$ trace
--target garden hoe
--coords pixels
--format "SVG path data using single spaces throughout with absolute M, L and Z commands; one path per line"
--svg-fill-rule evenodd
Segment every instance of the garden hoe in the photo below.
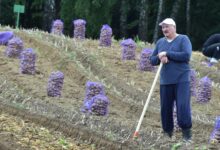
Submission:
M 133 135 L 133 139 L 136 139 L 138 137 L 138 133 L 142 122 L 147 109 L 148 105 L 154 89 L 158 78 L 162 67 L 163 65 L 161 62 L 160 64 L 155 77 L 151 88 L 147 99 L 141 115 L 137 126 L 135 131 Z

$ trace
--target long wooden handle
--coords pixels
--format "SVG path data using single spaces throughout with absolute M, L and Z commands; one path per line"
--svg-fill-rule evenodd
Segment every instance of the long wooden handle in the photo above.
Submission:
M 163 63 L 160 63 L 160 64 L 155 77 L 152 85 L 147 99 L 141 115 L 137 126 L 133 136 L 133 138 L 137 138 L 138 137 L 138 133 L 142 122 L 145 114 L 148 107 L 148 105 L 149 103 L 153 92 L 157 81 L 162 67 L 163 65 Z

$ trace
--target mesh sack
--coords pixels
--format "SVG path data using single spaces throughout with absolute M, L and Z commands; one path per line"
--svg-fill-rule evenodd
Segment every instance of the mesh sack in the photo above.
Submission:
M 99 42 L 99 45 L 102 46 L 108 47 L 111 46 L 112 40 L 111 42 L 112 33 L 112 29 L 109 25 L 105 24 L 107 25 L 103 25 L 101 30 Z
M 220 143 L 220 117 L 219 115 L 216 119 L 214 129 L 211 134 L 210 139 L 210 143 Z
M 97 95 L 105 95 L 104 87 L 101 83 L 97 82 L 93 82 L 89 81 L 86 84 L 86 92 L 84 102 L 82 109 L 83 112 L 85 112 L 89 110 L 90 104 L 93 97 Z
M 35 67 L 36 55 L 33 50 L 32 48 L 28 48 L 28 49 L 22 51 L 21 55 L 20 56 L 20 69 L 21 73 L 26 74 L 35 74 Z
M 154 66 L 151 65 L 150 61 L 150 57 L 152 54 L 153 50 L 149 49 L 143 49 L 140 55 L 140 59 L 138 68 L 140 69 L 138 70 L 145 71 L 153 71 L 155 69 Z
M 191 96 L 192 96 L 196 97 L 197 93 L 196 92 L 197 81 L 196 72 L 194 69 L 191 69 L 190 74 L 190 88 Z
M 86 26 L 86 21 L 82 19 L 78 19 L 73 21 L 74 27 L 74 38 L 79 39 L 85 39 L 85 30 L 86 32 L 85 24 Z
M 55 71 L 57 72 L 52 72 L 49 77 L 48 82 L 47 91 L 47 95 L 51 97 L 60 97 L 61 95 L 61 91 L 63 86 L 64 78 L 64 74 L 60 71 Z
M 121 43 L 122 49 L 122 60 L 135 60 L 135 56 L 136 44 L 132 39 L 126 39 L 125 41 L 124 39 Z
M 209 78 L 206 76 L 204 77 L 199 80 L 198 89 L 197 98 L 197 102 L 204 103 L 209 102 L 211 99 L 211 88 L 212 90 L 211 86 L 211 82 L 210 78 Z
M 64 26 L 62 21 L 59 19 L 58 19 L 54 21 L 53 20 L 51 32 L 53 34 L 59 35 L 63 35 L 63 30 Z
M 173 111 L 173 115 L 174 127 L 174 131 L 180 131 L 181 129 L 178 124 L 177 114 L 176 101 L 174 102 Z
M 108 111 L 108 109 L 109 101 L 107 97 L 103 95 L 98 95 L 94 96 L 91 100 L 91 101 L 88 105 L 89 112 L 93 114 L 94 115 L 103 116 L 107 115 Z
M 105 95 L 104 87 L 101 83 L 97 82 L 93 82 L 89 81 L 86 83 L 86 94 L 85 99 L 89 100 L 94 96 L 99 95 L 97 94 Z
M 23 42 L 19 37 L 15 37 L 13 38 L 8 41 L 7 47 L 5 51 L 5 55 L 8 57 L 19 58 L 21 53 L 23 50 L 24 49 Z

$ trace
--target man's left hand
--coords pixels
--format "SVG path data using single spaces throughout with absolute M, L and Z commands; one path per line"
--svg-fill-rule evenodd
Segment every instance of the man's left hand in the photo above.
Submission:
M 162 56 L 160 60 L 163 64 L 165 64 L 169 62 L 168 58 L 166 56 Z

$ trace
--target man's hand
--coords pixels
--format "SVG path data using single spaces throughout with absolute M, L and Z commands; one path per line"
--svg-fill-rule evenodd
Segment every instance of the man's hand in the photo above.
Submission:
M 168 56 L 162 56 L 160 59 L 160 61 L 164 64 L 168 63 L 169 61 L 167 57 Z
M 167 52 L 165 51 L 161 52 L 158 54 L 159 59 L 162 59 L 162 57 L 166 56 Z

